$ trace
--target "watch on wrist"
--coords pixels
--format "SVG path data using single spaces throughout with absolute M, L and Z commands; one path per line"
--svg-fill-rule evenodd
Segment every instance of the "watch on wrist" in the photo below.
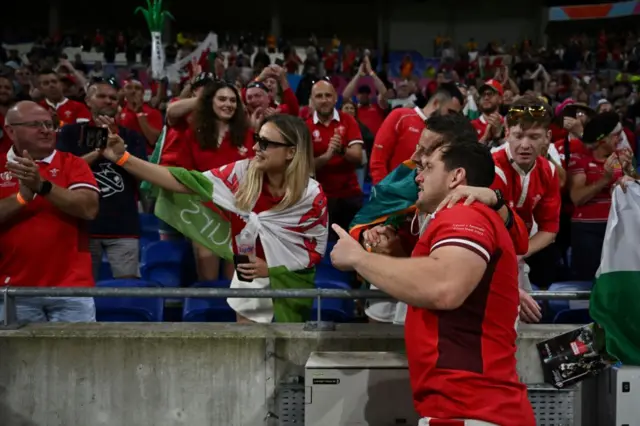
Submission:
M 52 183 L 48 181 L 43 181 L 39 191 L 35 193 L 40 196 L 44 196 L 48 195 L 51 192 L 52 188 Z
M 491 208 L 496 211 L 500 210 L 505 204 L 505 202 L 502 194 L 500 190 L 494 190 L 494 192 L 496 196 L 496 202 Z

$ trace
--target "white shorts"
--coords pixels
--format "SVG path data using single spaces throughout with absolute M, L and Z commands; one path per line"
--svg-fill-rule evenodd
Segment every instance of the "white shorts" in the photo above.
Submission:
M 367 300 L 367 306 L 364 313 L 370 318 L 375 321 L 383 323 L 392 323 L 402 325 L 404 325 L 406 315 L 407 307 L 406 303 L 389 300 L 379 299 Z M 371 290 L 377 290 L 378 288 L 371 284 Z

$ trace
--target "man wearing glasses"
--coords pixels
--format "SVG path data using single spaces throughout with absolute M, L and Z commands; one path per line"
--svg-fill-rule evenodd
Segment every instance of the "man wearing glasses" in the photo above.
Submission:
M 99 189 L 88 165 L 81 159 L 71 154 L 56 151 L 55 125 L 48 111 L 34 102 L 24 101 L 17 104 L 9 110 L 6 117 L 5 127 L 13 145 L 0 165 L 0 285 L 39 287 L 89 287 L 94 285 L 91 269 L 91 260 L 84 221 L 95 219 L 99 208 Z M 17 320 L 28 322 L 60 321 L 67 322 L 82 322 L 95 321 L 95 306 L 92 298 L 54 298 L 43 297 L 17 299 Z M 0 316 L 5 308 L 0 304 Z
M 504 197 L 504 202 L 522 218 L 530 233 L 535 222 L 539 230 L 530 238 L 528 252 L 519 260 L 520 274 L 521 319 L 528 322 L 537 322 L 541 319 L 540 307 L 526 292 L 531 286 L 524 272 L 525 266 L 524 260 L 548 246 L 553 242 L 559 230 L 559 221 L 561 200 L 559 174 L 555 166 L 542 155 L 549 144 L 551 135 L 549 128 L 551 116 L 547 105 L 535 97 L 523 97 L 512 105 L 506 117 L 506 148 L 493 153 L 496 175 L 492 188 L 500 191 Z

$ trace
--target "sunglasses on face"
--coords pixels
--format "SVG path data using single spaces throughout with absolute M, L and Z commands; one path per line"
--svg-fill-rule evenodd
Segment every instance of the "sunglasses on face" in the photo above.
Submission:
M 270 146 L 279 147 L 284 147 L 295 146 L 288 143 L 284 143 L 270 140 L 261 136 L 257 133 L 254 133 L 254 141 L 258 146 L 261 151 L 266 151 Z
M 548 117 L 548 111 L 544 106 L 540 105 L 538 106 L 516 107 L 510 108 L 507 114 L 507 118 L 511 120 L 517 120 L 522 118 L 526 116 L 529 116 L 534 119 L 539 120 Z

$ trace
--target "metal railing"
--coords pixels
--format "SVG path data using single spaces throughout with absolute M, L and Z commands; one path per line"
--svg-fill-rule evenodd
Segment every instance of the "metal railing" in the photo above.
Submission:
M 22 297 L 145 297 L 168 298 L 305 298 L 317 300 L 317 328 L 321 329 L 321 298 L 344 299 L 394 299 L 380 290 L 342 289 L 248 289 L 226 288 L 178 288 L 156 287 L 40 287 L 3 287 L 1 291 L 4 308 L 3 325 L 7 327 L 16 323 L 15 298 Z M 589 299 L 591 291 L 564 291 L 560 292 L 544 291 L 529 292 L 535 300 L 584 300 Z

